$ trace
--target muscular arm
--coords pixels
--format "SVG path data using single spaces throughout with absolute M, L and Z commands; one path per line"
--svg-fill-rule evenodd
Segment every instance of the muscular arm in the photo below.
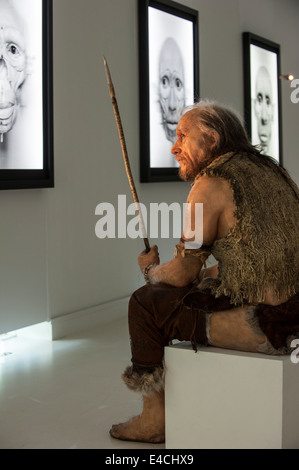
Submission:
M 138 259 L 139 265 L 142 271 L 150 264 L 153 264 L 148 273 L 149 278 L 151 283 L 165 283 L 177 287 L 182 287 L 187 285 L 197 278 L 202 266 L 202 261 L 198 258 L 190 256 L 184 258 L 179 254 L 167 263 L 159 264 L 159 260 L 154 256 L 150 263 L 148 256 L 154 254 L 157 248 L 155 245 L 148 254 L 142 253 Z
M 227 196 L 231 197 L 230 190 L 224 181 L 217 178 L 212 178 L 202 177 L 193 187 L 188 197 L 191 209 L 191 227 L 185 223 L 182 238 L 184 240 L 192 241 L 190 235 L 196 226 L 194 218 L 194 203 L 203 203 L 203 221 L 202 226 L 198 229 L 202 230 L 202 245 L 211 246 L 218 237 L 226 235 L 229 229 L 229 222 L 226 211 L 232 212 L 228 203 Z M 180 252 L 170 261 L 161 265 L 159 258 L 157 247 L 152 247 L 151 251 L 147 254 L 143 252 L 138 258 L 138 262 L 142 272 L 147 265 L 153 264 L 148 273 L 148 276 L 151 283 L 155 283 L 162 282 L 177 287 L 182 287 L 187 285 L 199 277 L 203 262 L 200 257 L 190 254 L 183 256 L 184 252 Z M 183 249 L 184 242 L 180 241 L 181 247 Z

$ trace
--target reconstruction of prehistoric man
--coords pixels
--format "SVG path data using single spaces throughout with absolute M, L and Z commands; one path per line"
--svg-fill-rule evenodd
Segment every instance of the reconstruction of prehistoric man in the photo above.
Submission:
M 132 358 L 132 364 L 123 372 L 123 380 L 130 389 L 141 392 L 143 396 L 143 409 L 141 414 L 124 423 L 114 425 L 110 431 L 111 436 L 119 439 L 152 442 L 163 442 L 165 437 L 164 408 L 164 369 L 163 365 L 164 347 L 173 339 L 190 341 L 195 350 L 197 344 L 265 354 L 289 354 L 292 349 L 292 340 L 299 335 L 299 189 L 286 171 L 269 157 L 262 155 L 252 146 L 236 113 L 215 103 L 201 102 L 188 109 L 180 120 L 177 128 L 177 140 L 171 151 L 179 163 L 181 179 L 193 182 L 188 198 L 191 208 L 195 208 L 197 203 L 203 204 L 203 245 L 198 249 L 185 248 L 192 240 L 192 228 L 196 226 L 196 220 L 192 220 L 191 228 L 185 225 L 173 258 L 168 262 L 160 264 L 157 247 L 153 246 L 149 253 L 142 252 L 137 260 L 147 283 L 132 295 L 129 305 L 129 324 Z M 218 265 L 205 268 L 205 261 L 211 253 L 217 261 Z
M 185 103 L 184 69 L 182 54 L 176 42 L 173 38 L 167 38 L 162 46 L 159 59 L 159 98 L 162 120 L 162 125 L 164 129 L 166 138 L 173 144 L 176 139 L 176 131 L 177 125 L 182 113 Z
M 26 57 L 24 35 L 22 22 L 17 13 L 12 6 L 10 0 L 0 0 L 0 141 L 3 142 L 5 134 L 12 130 L 16 120 L 20 104 L 21 88 L 26 78 Z
M 273 105 L 273 96 L 271 80 L 270 75 L 268 70 L 265 66 L 261 66 L 258 71 L 256 79 L 256 88 L 254 104 L 255 113 L 257 120 L 257 126 L 259 141 L 260 141 L 261 151 L 262 154 L 267 154 L 269 151 L 269 147 L 271 139 L 272 126 L 274 114 Z

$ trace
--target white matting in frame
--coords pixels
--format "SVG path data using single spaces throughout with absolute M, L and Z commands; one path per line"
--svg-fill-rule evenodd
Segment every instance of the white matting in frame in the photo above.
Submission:
M 0 10 L 1 46 L 5 51 L 2 55 L 2 63 L 0 81 L 0 169 L 11 170 L 43 170 L 43 100 L 42 29 L 42 2 L 38 0 L 0 0 Z
M 243 60 L 244 82 L 244 115 L 247 132 L 252 144 L 258 148 L 262 154 L 268 155 L 281 164 L 283 164 L 282 127 L 281 94 L 280 67 L 280 45 L 272 41 L 249 32 L 243 32 Z
M 199 44 L 198 11 L 171 0 L 138 0 L 139 33 L 139 73 L 140 137 L 140 182 L 149 182 L 182 181 L 179 175 L 179 167 L 171 152 L 172 147 L 176 140 L 176 129 L 185 107 L 193 104 L 195 100 L 199 100 Z
M 278 113 L 279 109 L 278 89 L 277 76 L 278 78 L 277 59 L 277 54 L 252 44 L 250 46 L 251 68 L 251 140 L 253 145 L 261 145 L 265 148 L 261 152 L 267 154 L 279 161 L 279 117 Z
M 171 149 L 176 139 L 175 134 L 178 120 L 184 107 L 194 103 L 194 80 L 193 59 L 194 55 L 193 44 L 193 22 L 155 8 L 149 7 L 149 69 L 150 91 L 150 167 L 159 168 L 173 168 L 179 166 L 171 153 Z M 181 81 L 180 89 L 174 83 L 170 89 L 171 96 L 167 97 L 167 105 L 163 107 L 163 89 L 161 92 L 161 76 L 166 68 L 172 76 L 176 75 L 177 82 Z M 166 122 L 167 118 L 165 109 L 171 99 L 174 101 L 173 107 L 177 108 L 177 116 L 171 118 Z M 172 69 L 169 70 L 169 57 L 172 57 Z M 176 58 L 173 57 L 176 52 Z

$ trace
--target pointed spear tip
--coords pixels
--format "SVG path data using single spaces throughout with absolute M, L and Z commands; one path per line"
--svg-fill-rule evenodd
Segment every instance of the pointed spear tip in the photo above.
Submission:
M 104 55 L 103 57 L 104 65 L 106 73 L 107 74 L 109 70 L 108 64 L 106 59 Z
M 109 84 L 111 84 L 112 83 L 111 76 L 107 61 L 104 55 L 103 57 L 105 70 L 108 83 Z

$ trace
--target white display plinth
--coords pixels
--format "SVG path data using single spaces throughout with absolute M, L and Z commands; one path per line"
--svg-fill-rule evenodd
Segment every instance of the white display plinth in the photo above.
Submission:
M 299 364 L 293 363 L 290 356 L 269 356 L 262 354 L 246 353 L 218 348 L 199 346 L 196 354 L 189 343 L 185 342 L 165 348 L 166 379 L 165 384 L 166 420 L 166 449 L 276 449 L 299 448 Z

